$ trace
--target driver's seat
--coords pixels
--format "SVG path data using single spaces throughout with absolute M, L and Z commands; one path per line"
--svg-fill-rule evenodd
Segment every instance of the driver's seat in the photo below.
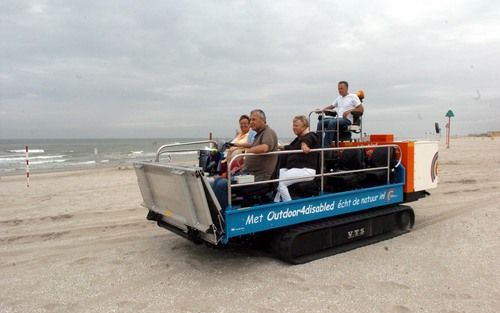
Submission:
M 362 131 L 362 118 L 363 112 L 354 112 L 356 111 L 350 113 L 353 115 L 353 123 L 349 126 L 346 129 L 352 133 L 360 134 L 361 137 Z

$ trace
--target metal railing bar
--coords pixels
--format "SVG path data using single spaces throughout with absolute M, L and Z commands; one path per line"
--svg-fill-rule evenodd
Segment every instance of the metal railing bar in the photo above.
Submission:
M 387 166 L 381 167 L 360 169 L 358 170 L 354 170 L 331 172 L 324 173 L 324 160 L 323 158 L 320 167 L 322 173 L 318 175 L 321 177 L 321 192 L 325 191 L 323 181 L 325 177 L 353 173 L 374 171 L 376 170 L 387 169 L 387 183 L 390 184 L 390 153 L 388 153 L 388 157 Z M 386 144 L 384 145 L 354 146 L 346 147 L 323 148 L 311 149 L 309 153 L 320 152 L 322 156 L 325 151 L 339 151 L 357 149 L 384 148 L 386 146 L 389 152 L 391 147 L 397 149 L 401 152 L 400 147 L 396 144 Z M 301 179 L 299 178 L 280 179 L 280 178 L 255 182 L 236 184 L 231 181 L 231 171 L 228 170 L 228 205 L 231 206 L 232 200 L 232 188 L 254 185 L 264 184 L 288 180 Z M 260 154 L 248 153 L 242 153 L 235 156 L 229 161 L 228 169 L 230 169 L 232 164 L 236 159 L 248 156 L 258 156 L 287 154 L 302 153 L 304 152 L 301 150 L 285 150 L 281 151 L 274 151 Z M 399 158 L 395 167 L 399 166 L 401 162 L 401 153 L 399 153 Z M 317 173 L 314 177 L 318 177 Z M 304 176 L 308 178 L 312 176 Z
M 162 151 L 165 149 L 172 147 L 182 146 L 208 143 L 212 146 L 217 146 L 217 142 L 213 140 L 204 140 L 202 141 L 197 141 L 181 143 L 176 143 L 163 145 L 158 148 L 156 154 L 155 158 L 155 162 L 159 162 L 159 158 L 160 154 L 165 153 L 170 151 Z M 191 150 L 183 151 L 183 152 L 200 150 L 199 149 L 193 150 L 195 149 Z

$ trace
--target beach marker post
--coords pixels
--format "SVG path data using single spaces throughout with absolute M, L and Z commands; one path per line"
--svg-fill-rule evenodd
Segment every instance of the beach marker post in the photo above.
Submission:
M 451 124 L 451 117 L 454 117 L 454 114 L 452 110 L 450 108 L 446 114 L 445 116 L 448 117 L 448 122 L 446 126 L 447 132 L 447 136 L 446 140 L 447 148 L 448 150 L 450 147 L 450 142 Z
M 25 148 L 26 154 L 25 152 L 26 158 L 26 173 L 27 183 L 27 187 L 29 187 L 29 149 L 27 144 Z

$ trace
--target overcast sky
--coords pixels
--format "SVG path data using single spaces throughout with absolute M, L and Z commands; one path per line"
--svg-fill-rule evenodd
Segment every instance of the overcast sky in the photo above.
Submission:
M 39 1 L 1 0 L 0 5 L 0 138 L 145 137 L 204 137 L 210 130 L 218 137 L 233 136 L 239 115 L 259 107 L 267 113 L 270 126 L 282 137 L 291 137 L 291 119 L 295 116 L 329 104 L 338 95 L 336 85 L 339 80 L 349 80 L 351 93 L 363 88 L 366 94 L 364 128 L 367 133 L 389 132 L 401 137 L 423 137 L 434 130 L 434 122 L 439 122 L 444 130 L 447 109 L 452 109 L 456 117 L 452 119 L 452 134 L 479 133 L 500 128 L 500 4 L 499 0 L 441 1 L 207 1 Z

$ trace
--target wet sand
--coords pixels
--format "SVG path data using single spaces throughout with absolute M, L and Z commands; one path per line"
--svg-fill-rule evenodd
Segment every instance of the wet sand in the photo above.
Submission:
M 410 204 L 416 212 L 416 225 L 412 232 L 396 238 L 302 265 L 292 266 L 272 258 L 264 252 L 242 249 L 228 249 L 216 250 L 196 245 L 145 220 L 146 209 L 140 206 L 142 200 L 133 169 L 114 168 L 32 175 L 29 189 L 23 176 L 0 177 L 0 312 L 307 312 L 499 312 L 500 306 L 500 139 L 463 138 L 454 140 L 450 150 L 440 144 L 439 187 L 431 191 L 432 196 Z

